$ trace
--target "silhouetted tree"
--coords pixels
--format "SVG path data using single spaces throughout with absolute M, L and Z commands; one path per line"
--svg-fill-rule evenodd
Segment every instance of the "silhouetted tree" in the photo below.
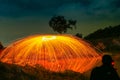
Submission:
M 65 16 L 54 16 L 54 18 L 53 16 L 49 22 L 49 26 L 55 31 L 59 33 L 64 33 L 62 32 L 66 33 L 67 31 L 67 29 L 72 29 L 74 26 L 76 29 L 76 20 L 67 20 L 63 17 Z

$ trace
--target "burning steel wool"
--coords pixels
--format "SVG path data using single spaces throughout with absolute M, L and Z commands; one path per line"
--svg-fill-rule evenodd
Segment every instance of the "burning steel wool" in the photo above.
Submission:
M 60 71 L 69 70 L 73 70 L 73 71 L 82 73 L 90 69 L 94 66 L 95 66 L 98 61 L 100 61 L 101 57 L 93 48 L 90 44 L 87 43 L 83 40 L 74 36 L 68 35 L 32 35 L 34 36 L 29 36 L 20 40 L 17 41 L 13 43 L 9 46 L 1 53 L 0 57 L 0 61 L 5 62 L 3 63 L 15 64 L 23 66 L 27 65 L 31 66 L 40 65 L 49 70 L 57 72 Z

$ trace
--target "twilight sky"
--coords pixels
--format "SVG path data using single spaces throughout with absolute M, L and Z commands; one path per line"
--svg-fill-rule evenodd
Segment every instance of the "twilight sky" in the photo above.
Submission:
M 2 45 L 7 45 L 16 40 L 33 34 L 37 34 L 55 33 L 49 26 L 48 23 L 52 16 L 59 15 L 65 16 L 66 19 L 70 19 L 77 20 L 77 29 L 69 30 L 68 33 L 71 34 L 81 33 L 85 36 L 90 33 L 100 28 L 102 28 L 112 25 L 110 26 L 114 26 L 120 24 L 120 0 L 0 0 L 0 41 L 4 44 Z

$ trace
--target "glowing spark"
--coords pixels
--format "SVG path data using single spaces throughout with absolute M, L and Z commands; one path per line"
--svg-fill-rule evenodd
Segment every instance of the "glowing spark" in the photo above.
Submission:
M 42 40 L 46 41 L 49 40 L 57 39 L 56 38 L 56 36 L 50 36 L 44 37 L 43 35 Z
M 16 64 L 24 66 L 27 64 L 27 65 L 34 66 L 38 64 L 42 66 L 47 69 L 51 70 L 52 71 L 56 71 L 72 70 L 77 72 L 81 72 L 82 73 L 92 68 L 101 58 L 99 54 L 92 48 L 90 44 L 87 43 L 81 39 L 78 38 L 70 35 L 36 35 L 34 36 L 30 36 L 15 42 L 9 46 L 2 52 L 0 56 L 0 60 L 3 62 L 12 64 Z

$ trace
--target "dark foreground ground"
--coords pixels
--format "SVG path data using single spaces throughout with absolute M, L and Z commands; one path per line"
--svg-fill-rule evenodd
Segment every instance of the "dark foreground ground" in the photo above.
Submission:
M 11 64 L 13 65 L 2 63 L 0 63 L 0 80 L 88 80 L 88 78 L 83 74 L 78 73 L 71 71 L 67 70 L 64 72 L 57 72 L 59 73 L 49 71 L 44 69 L 44 68 L 37 65 L 35 66 L 37 67 L 32 68 L 34 67 L 27 66 L 23 67 L 15 65 Z

